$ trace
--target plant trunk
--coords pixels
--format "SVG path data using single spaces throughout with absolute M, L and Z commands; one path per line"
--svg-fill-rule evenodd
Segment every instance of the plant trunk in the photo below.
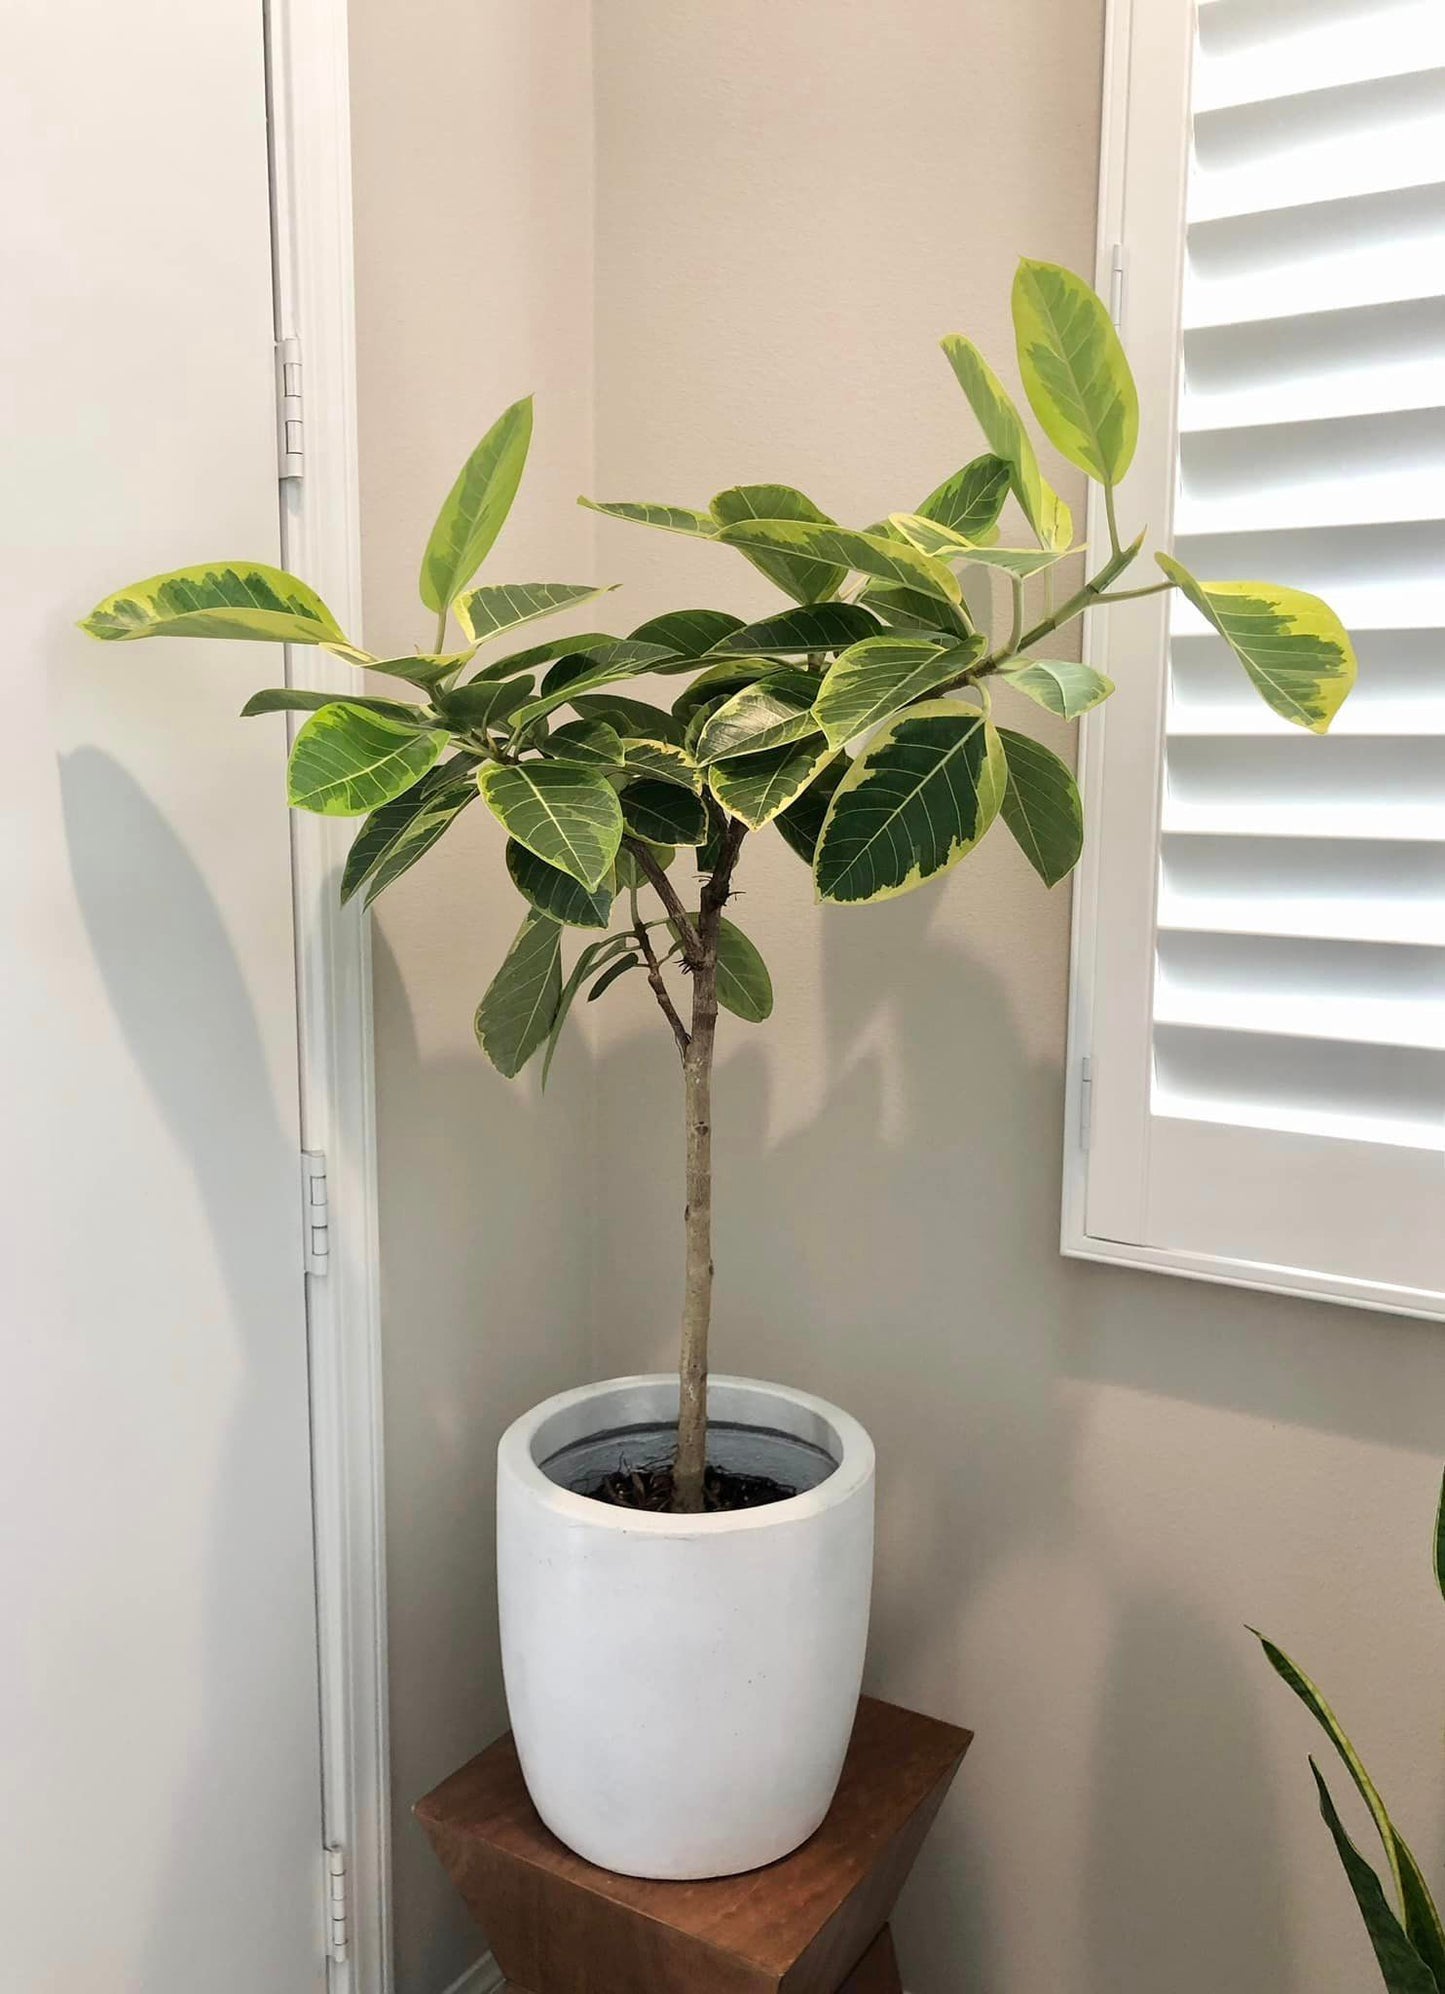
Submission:
M 711 1232 L 712 1176 L 711 1151 L 711 1088 L 717 1013 L 717 925 L 704 911 L 703 959 L 694 969 L 691 1031 L 683 1065 L 686 1158 L 685 1277 L 679 1373 L 680 1384 L 678 1444 L 674 1475 L 674 1510 L 690 1514 L 702 1511 L 707 1432 L 707 1370 L 713 1272 Z

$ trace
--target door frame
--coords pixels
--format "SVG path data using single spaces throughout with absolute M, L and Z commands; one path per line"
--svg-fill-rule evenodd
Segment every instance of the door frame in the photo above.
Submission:
M 329 1876 L 322 1876 L 323 1912 L 332 1994 L 392 1994 L 391 1861 L 379 1251 L 369 916 L 355 903 L 342 908 L 337 886 L 355 827 L 348 820 L 291 812 L 303 1150 L 326 1157 L 328 1248 L 326 1273 L 306 1275 L 316 1560 L 323 1840 L 345 1860 L 345 1945 L 331 1943 Z M 360 527 L 347 0 L 265 0 L 278 338 L 300 341 L 304 475 L 280 482 L 283 563 L 316 587 L 355 642 L 361 637 Z M 316 647 L 290 647 L 287 683 L 310 690 L 355 690 L 356 669 Z

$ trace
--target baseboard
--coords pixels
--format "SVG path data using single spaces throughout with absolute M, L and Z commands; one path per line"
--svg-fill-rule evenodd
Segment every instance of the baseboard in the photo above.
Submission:
M 499 1994 L 506 1984 L 500 1969 L 489 1951 L 475 1962 L 444 1990 L 442 1994 Z

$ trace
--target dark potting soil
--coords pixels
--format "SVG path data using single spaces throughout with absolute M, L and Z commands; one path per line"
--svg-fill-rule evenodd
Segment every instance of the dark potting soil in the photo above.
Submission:
M 614 1506 L 644 1511 L 669 1512 L 673 1506 L 673 1469 L 671 1463 L 619 1467 L 576 1491 L 590 1498 Z M 704 1513 L 723 1513 L 763 1506 L 793 1497 L 798 1491 L 767 1476 L 732 1472 L 709 1465 L 704 1476 Z

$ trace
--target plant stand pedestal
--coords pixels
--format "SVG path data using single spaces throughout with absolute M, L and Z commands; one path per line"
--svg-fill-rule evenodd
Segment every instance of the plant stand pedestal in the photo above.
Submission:
M 839 1790 L 818 1833 L 792 1855 L 759 1871 L 701 1882 L 656 1882 L 621 1876 L 590 1865 L 558 1842 L 542 1824 L 528 1796 L 510 1734 L 499 1740 L 418 1803 L 416 1813 L 461 1895 L 486 1933 L 512 1994 L 902 1994 L 887 1919 L 972 1736 L 966 1730 L 866 1697 L 861 1702 Z

